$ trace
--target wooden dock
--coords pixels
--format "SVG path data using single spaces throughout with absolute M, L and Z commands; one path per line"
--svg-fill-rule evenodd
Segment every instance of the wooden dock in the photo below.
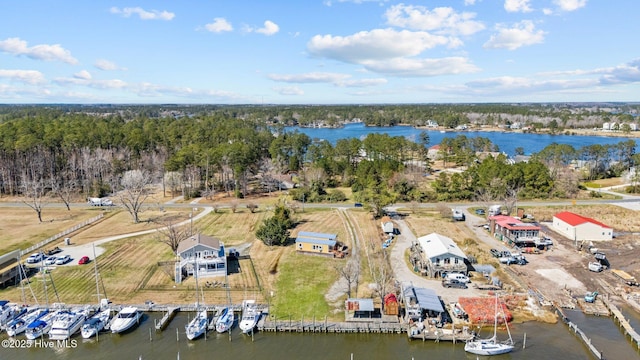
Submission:
M 310 333 L 393 333 L 400 334 L 405 331 L 406 326 L 399 323 L 391 323 L 378 321 L 362 322 L 329 322 L 325 319 L 321 320 L 312 319 L 311 321 L 286 319 L 271 319 L 267 316 L 263 316 L 259 321 L 257 327 L 258 331 L 273 332 L 287 332 Z
M 598 296 L 593 303 L 586 302 L 584 299 L 577 299 L 578 306 L 583 312 L 588 315 L 603 316 L 609 316 L 610 314 L 609 309 L 605 305 L 603 301 L 603 297 Z
M 558 304 L 553 304 L 556 311 L 560 316 L 564 323 L 570 328 L 589 349 L 596 359 L 604 360 L 603 353 L 599 350 L 592 344 L 591 339 L 587 337 L 585 333 L 575 324 L 568 319 L 564 313 L 562 309 Z
M 156 331 L 163 331 L 173 319 L 179 310 L 181 308 L 177 307 L 168 307 L 167 311 L 163 317 L 155 324 Z
M 640 336 L 636 330 L 635 330 L 617 307 L 607 299 L 603 298 L 603 302 L 608 308 L 611 312 L 614 318 L 623 329 L 625 333 L 625 335 L 629 336 L 631 341 L 633 342 L 637 349 L 640 349 Z
M 460 341 L 464 342 L 472 340 L 475 338 L 475 334 L 466 326 L 459 328 L 455 328 L 450 329 L 440 328 L 427 324 L 413 324 L 408 328 L 407 333 L 409 339 L 416 339 L 424 341 L 431 340 L 436 342 L 443 341 L 450 341 L 454 343 Z

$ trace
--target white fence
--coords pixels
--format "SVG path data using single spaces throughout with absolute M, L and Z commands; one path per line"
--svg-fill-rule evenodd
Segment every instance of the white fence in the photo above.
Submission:
M 82 223 L 78 224 L 71 228 L 67 229 L 36 244 L 24 250 L 22 250 L 21 255 L 29 253 L 42 247 L 50 243 L 51 242 L 63 237 L 81 228 L 91 224 L 103 218 L 105 214 L 101 214 L 93 218 L 87 220 Z

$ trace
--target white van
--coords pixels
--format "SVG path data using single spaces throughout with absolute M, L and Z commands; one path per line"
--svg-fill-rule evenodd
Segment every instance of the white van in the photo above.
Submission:
M 445 278 L 446 279 L 454 279 L 459 281 L 460 282 L 465 283 L 465 284 L 470 282 L 470 279 L 466 275 L 458 273 L 448 273 Z

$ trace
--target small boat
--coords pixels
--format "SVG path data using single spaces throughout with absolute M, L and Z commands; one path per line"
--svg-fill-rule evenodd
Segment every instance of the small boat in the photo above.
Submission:
M 53 323 L 53 319 L 58 312 L 48 312 L 46 315 L 30 323 L 25 331 L 25 337 L 30 340 L 34 340 L 38 338 L 42 337 L 48 333 L 52 327 Z
M 230 330 L 233 326 L 235 319 L 235 315 L 232 309 L 226 306 L 221 313 L 216 321 L 216 331 L 219 333 L 223 333 Z
M 37 320 L 42 317 L 48 313 L 48 309 L 32 309 L 23 315 L 15 319 L 8 324 L 7 323 L 6 331 L 8 336 L 16 336 L 24 332 L 27 328 L 30 323 Z
M 64 310 L 60 311 L 54 316 L 52 326 L 49 332 L 49 338 L 53 340 L 64 340 L 68 339 L 80 330 L 86 319 L 88 314 L 87 309 L 75 309 L 71 310 Z
M 478 355 L 483 355 L 487 356 L 503 354 L 511 352 L 514 348 L 514 344 L 510 334 L 506 318 L 503 316 L 505 325 L 509 336 L 508 340 L 501 342 L 497 340 L 498 298 L 496 293 L 494 321 L 494 333 L 492 337 L 488 339 L 483 339 L 467 341 L 464 348 L 466 352 Z
M 142 316 L 142 312 L 138 311 L 138 308 L 130 306 L 122 309 L 112 320 L 110 324 L 110 329 L 112 333 L 121 333 L 126 331 L 138 324 Z
M 86 321 L 81 328 L 81 334 L 84 339 L 90 338 L 96 335 L 106 327 L 109 322 L 111 313 L 110 309 L 106 309 L 97 313 Z
M 253 331 L 257 324 L 261 316 L 261 311 L 257 307 L 254 300 L 244 300 L 242 304 L 242 314 L 241 319 L 239 324 L 239 328 L 246 334 Z
M 8 301 L 2 301 L 0 304 L 0 329 L 6 329 L 8 323 L 20 316 L 24 315 L 27 311 L 27 307 L 22 307 L 16 304 L 9 303 Z
M 186 335 L 189 340 L 194 340 L 201 336 L 206 332 L 208 324 L 208 314 L 206 309 L 197 312 L 196 316 L 185 326 Z

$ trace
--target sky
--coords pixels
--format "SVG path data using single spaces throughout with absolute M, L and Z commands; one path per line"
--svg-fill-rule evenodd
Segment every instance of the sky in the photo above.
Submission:
M 638 46 L 640 0 L 208 0 L 154 1 L 0 0 L 0 104 L 68 103 L 77 104 L 355 104 L 537 102 L 640 102 L 640 50 Z

